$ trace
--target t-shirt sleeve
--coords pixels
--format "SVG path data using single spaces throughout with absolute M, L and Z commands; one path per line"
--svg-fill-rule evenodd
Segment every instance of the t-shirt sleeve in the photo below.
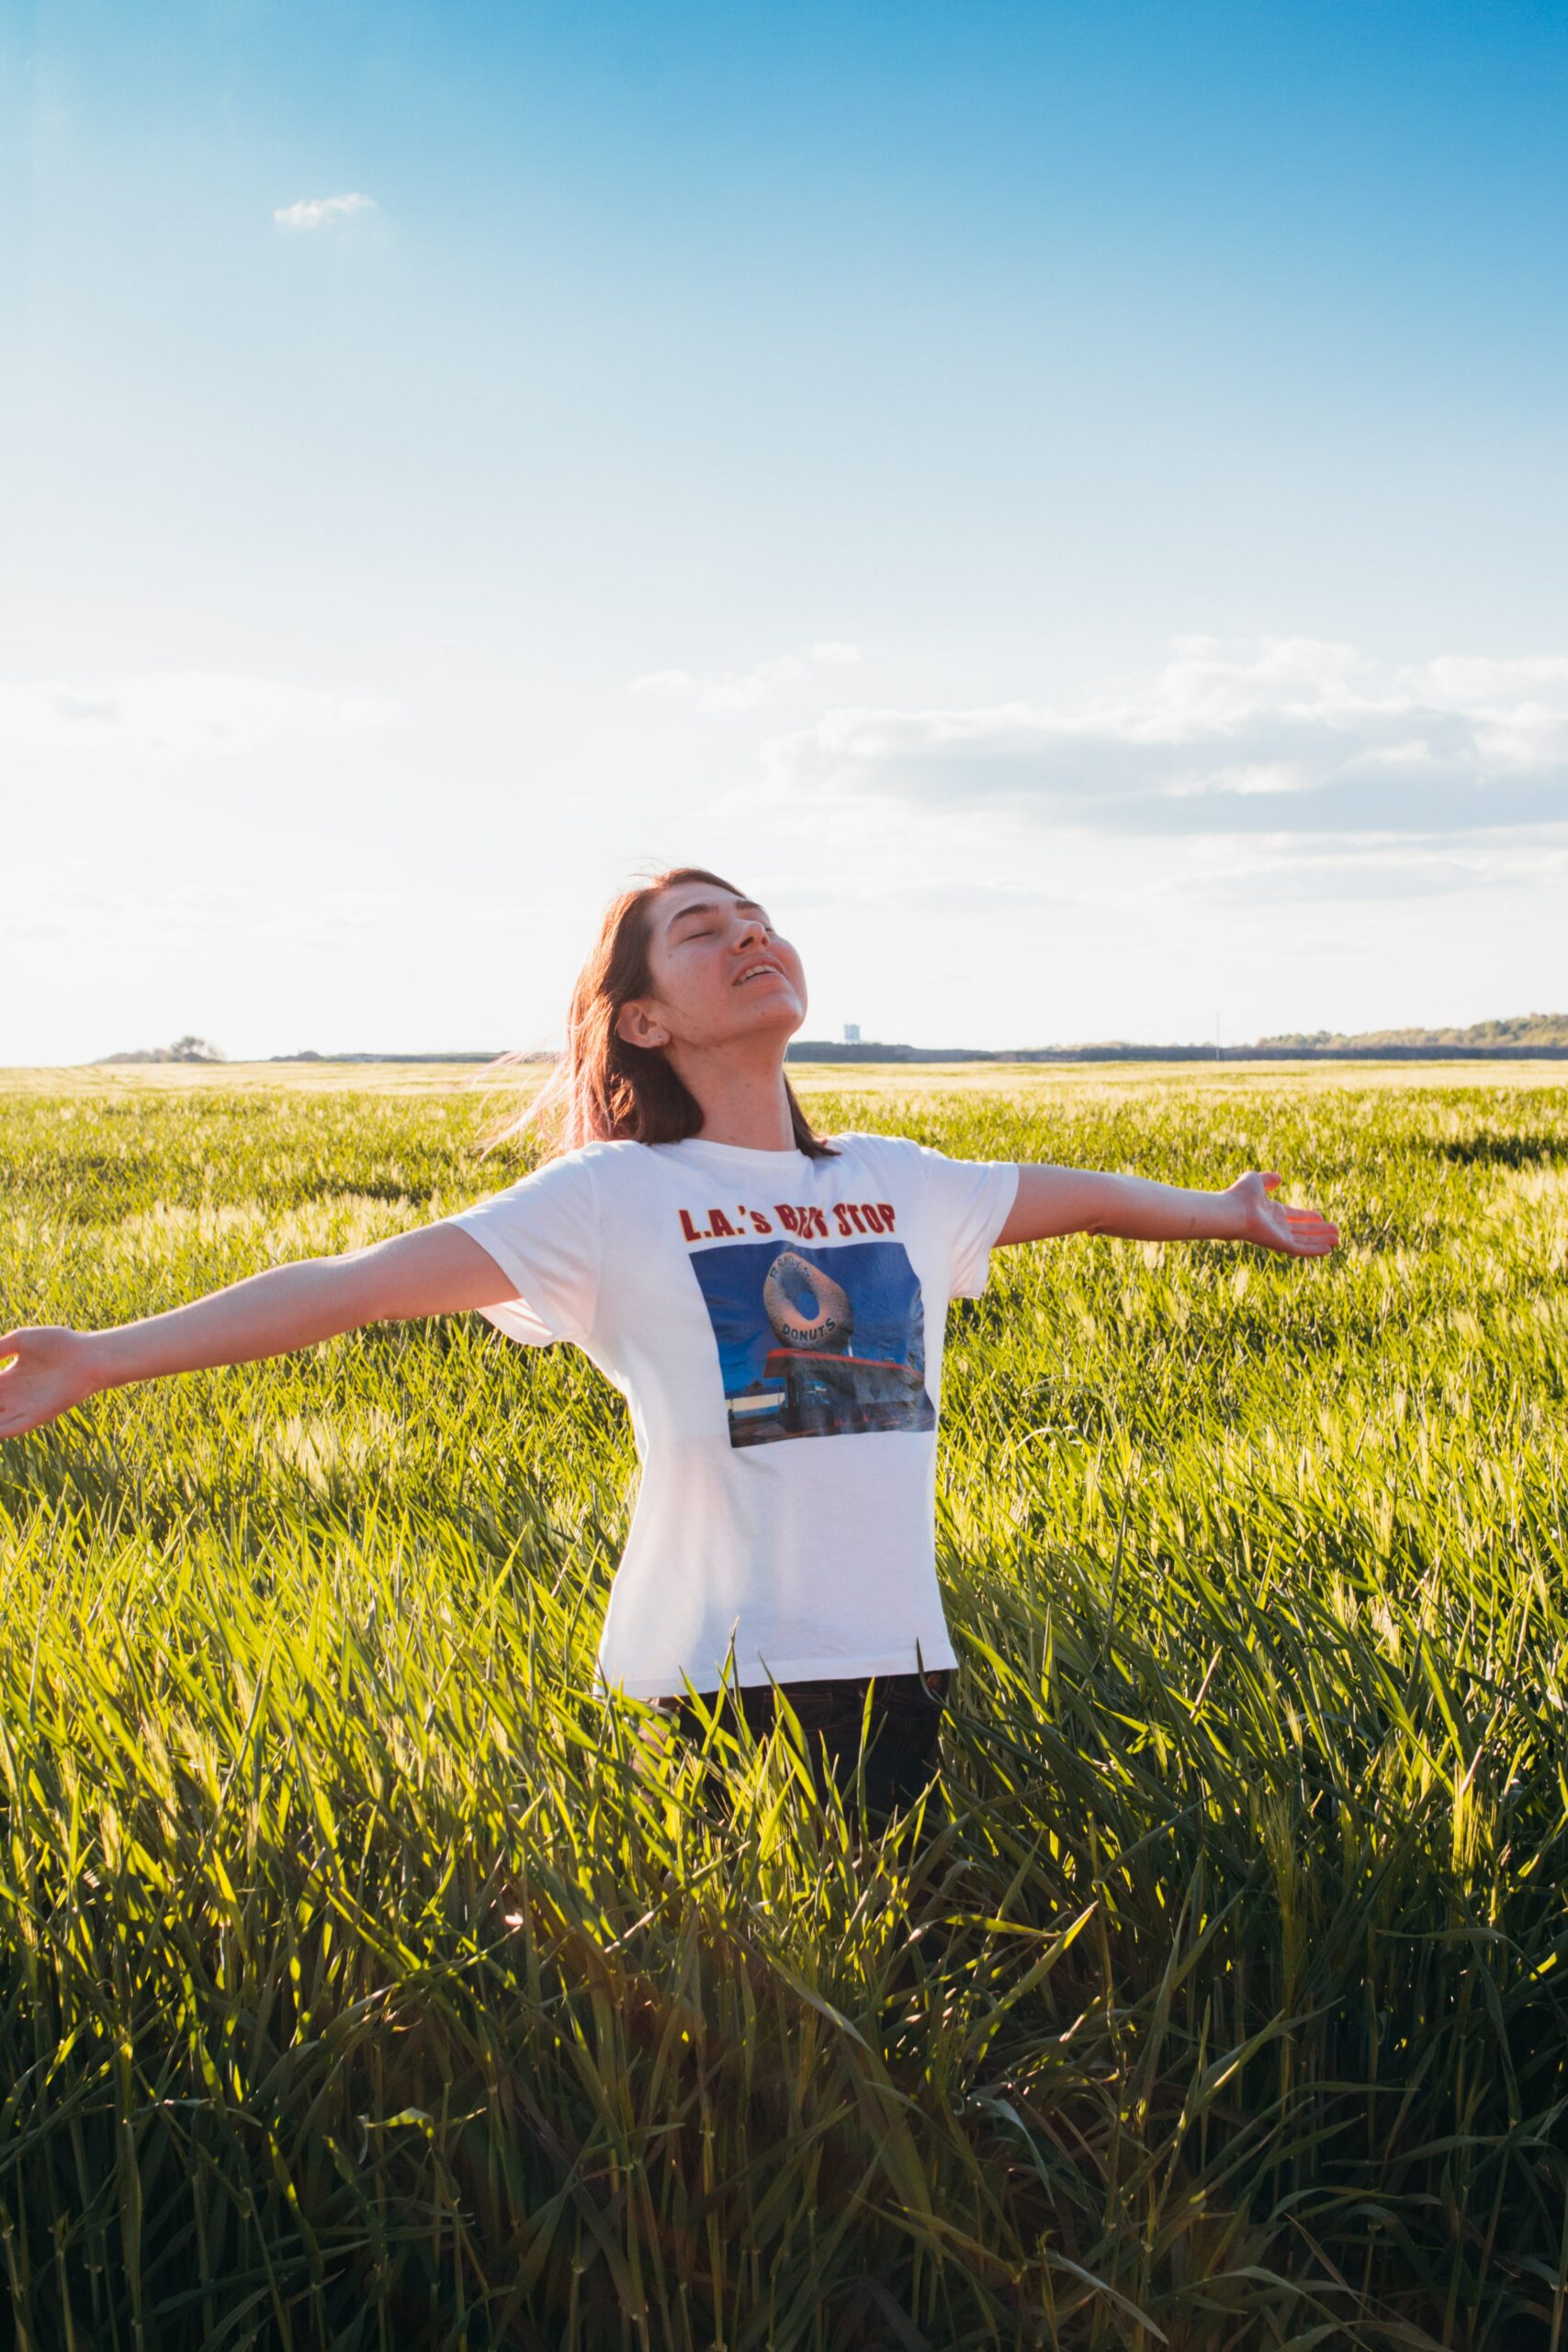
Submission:
M 599 1288 L 600 1244 L 598 1207 L 592 1170 L 583 1158 L 570 1154 L 553 1161 L 503 1191 L 446 1219 L 479 1243 L 516 1288 L 513 1299 L 480 1310 L 503 1334 L 525 1344 L 544 1345 L 558 1340 L 586 1341 L 593 1325 Z
M 917 1148 L 925 1176 L 928 1195 L 949 1250 L 951 1296 L 977 1297 L 984 1292 L 988 1275 L 990 1251 L 1013 1206 L 1019 1184 L 1016 1162 L 958 1160 L 930 1148 Z

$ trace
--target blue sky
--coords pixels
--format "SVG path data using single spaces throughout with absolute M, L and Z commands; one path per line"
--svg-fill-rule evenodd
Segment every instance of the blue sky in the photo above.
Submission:
M 0 28 L 0 763 L 8 868 L 0 933 L 28 985 L 0 1001 L 0 1061 L 72 1060 L 197 1028 L 235 1053 L 547 1043 L 603 895 L 648 859 L 711 862 L 764 898 L 807 955 L 814 1031 L 993 1046 L 1120 1035 L 1156 1039 L 1568 1009 L 1568 17 L 1544 6 L 923 6 L 106 8 L 23 1 Z

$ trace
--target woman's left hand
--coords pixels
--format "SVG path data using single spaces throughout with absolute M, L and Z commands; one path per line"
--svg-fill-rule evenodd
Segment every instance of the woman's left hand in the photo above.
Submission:
M 1224 1198 L 1235 1206 L 1237 1221 L 1234 1238 L 1294 1257 L 1314 1257 L 1325 1255 L 1339 1243 L 1339 1228 L 1314 1210 L 1296 1208 L 1269 1197 L 1282 1181 L 1278 1171 L 1250 1172 L 1242 1176 L 1225 1190 Z

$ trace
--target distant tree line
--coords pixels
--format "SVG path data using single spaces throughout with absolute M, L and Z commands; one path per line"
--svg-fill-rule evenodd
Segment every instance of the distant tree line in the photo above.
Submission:
M 102 1057 L 106 1064 L 192 1063 L 200 1064 L 223 1063 L 227 1057 L 223 1050 L 211 1041 L 193 1035 L 185 1035 L 170 1046 L 123 1051 Z
M 1568 1046 L 1568 1015 L 1532 1012 L 1526 1015 L 1487 1020 L 1463 1027 L 1390 1029 L 1352 1035 L 1326 1032 L 1293 1033 L 1266 1037 L 1258 1042 L 1263 1046 L 1309 1047 L 1328 1051 L 1346 1046 L 1363 1048 L 1382 1046 L 1418 1047 L 1454 1046 L 1482 1051 L 1500 1047 Z
M 1299 1059 L 1325 1058 L 1441 1058 L 1491 1055 L 1503 1059 L 1568 1054 L 1568 1014 L 1530 1014 L 1482 1022 L 1464 1028 L 1404 1029 L 1349 1034 L 1323 1031 L 1267 1036 L 1251 1043 L 1158 1045 L 1119 1039 L 1087 1044 L 994 1049 L 922 1047 L 893 1043 L 796 1040 L 787 1048 L 790 1060 L 841 1063 Z
M 790 1060 L 848 1063 L 1082 1060 L 1219 1060 L 1494 1056 L 1503 1059 L 1568 1054 L 1568 1014 L 1531 1014 L 1483 1021 L 1466 1027 L 1393 1029 L 1350 1034 L 1324 1031 L 1268 1035 L 1250 1044 L 1152 1045 L 1119 1039 L 1092 1044 L 996 1049 L 921 1047 L 900 1043 L 796 1040 L 787 1048 Z M 361 1052 L 322 1054 L 307 1049 L 270 1057 L 274 1062 L 444 1063 L 540 1062 L 556 1058 L 547 1051 L 509 1055 L 480 1052 L 379 1054 Z M 209 1039 L 187 1034 L 168 1046 L 118 1052 L 100 1057 L 105 1064 L 222 1064 L 227 1058 L 224 1050 Z

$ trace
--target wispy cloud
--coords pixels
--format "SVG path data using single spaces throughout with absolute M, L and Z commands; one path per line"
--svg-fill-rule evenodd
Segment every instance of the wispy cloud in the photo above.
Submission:
M 649 673 L 631 681 L 633 693 L 664 695 L 689 702 L 695 710 L 705 715 L 742 712 L 755 707 L 784 690 L 806 683 L 819 672 L 854 666 L 862 660 L 858 647 L 835 640 L 826 640 L 771 658 L 742 673 L 724 673 L 704 677 L 676 667 Z
M 169 761 L 249 753 L 277 741 L 331 743 L 388 726 L 398 717 L 398 706 L 385 698 L 345 694 L 243 674 L 185 671 L 85 684 L 59 681 L 0 682 L 0 750 L 20 753 L 69 753 Z
M 1195 869 L 1189 861 L 1144 886 L 1136 896 L 1151 910 L 1161 901 L 1188 908 L 1195 901 L 1253 908 L 1290 901 L 1315 904 L 1406 900 L 1484 893 L 1489 899 L 1568 884 L 1568 843 L 1548 831 L 1534 829 L 1514 837 L 1477 833 L 1427 841 L 1406 838 L 1313 840 L 1310 843 L 1247 842 L 1238 855 Z
M 288 206 L 276 209 L 273 217 L 277 226 L 291 232 L 315 230 L 333 220 L 343 220 L 377 208 L 375 199 L 367 194 L 355 191 L 315 199 L 301 199 Z
M 1210 638 L 1176 639 L 1168 663 L 1151 678 L 1109 682 L 1075 704 L 1024 701 L 962 709 L 841 708 L 765 746 L 765 772 L 779 789 L 901 802 L 928 811 L 999 809 L 1058 828 L 1127 834 L 1452 835 L 1483 829 L 1568 824 L 1568 655 L 1510 660 L 1447 656 L 1386 673 L 1349 645 L 1305 639 L 1265 639 L 1252 649 L 1231 649 Z

